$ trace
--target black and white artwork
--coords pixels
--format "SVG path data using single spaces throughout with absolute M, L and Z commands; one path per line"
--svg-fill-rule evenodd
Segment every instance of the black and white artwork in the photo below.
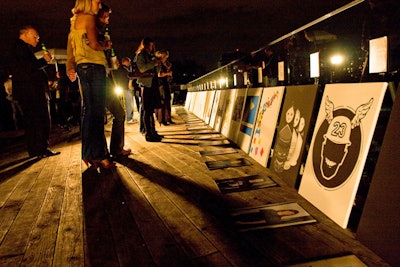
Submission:
M 281 203 L 238 209 L 231 213 L 232 218 L 235 225 L 241 232 L 270 228 L 275 228 L 291 226 L 316 222 L 316 219 L 311 216 L 308 212 L 297 203 L 293 202 L 284 202 L 286 203 Z
M 387 83 L 359 83 L 355 84 L 330 84 L 326 86 L 322 99 L 302 179 L 300 184 L 299 193 L 343 228 L 346 228 L 364 166 L 375 129 L 384 95 L 387 87 Z

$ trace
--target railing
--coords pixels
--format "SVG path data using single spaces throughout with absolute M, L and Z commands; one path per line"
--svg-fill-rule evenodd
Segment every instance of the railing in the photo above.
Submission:
M 278 62 L 274 67 L 274 71 L 277 75 L 277 85 L 323 84 L 345 82 L 382 81 L 394 81 L 397 85 L 400 56 L 395 41 L 399 39 L 399 33 L 396 29 L 396 18 L 390 17 L 390 6 L 372 6 L 369 1 L 356 0 L 301 27 L 270 42 L 266 45 L 245 55 L 239 53 L 228 55 L 228 60 L 222 60 L 221 67 L 187 84 L 188 91 L 197 91 L 221 89 L 267 86 L 265 52 L 268 47 L 272 49 Z M 388 49 L 387 70 L 378 73 L 369 72 L 370 63 L 369 44 L 371 40 L 383 36 L 387 37 Z M 316 53 L 318 62 L 314 64 L 310 60 Z M 317 74 L 313 73 L 316 68 Z

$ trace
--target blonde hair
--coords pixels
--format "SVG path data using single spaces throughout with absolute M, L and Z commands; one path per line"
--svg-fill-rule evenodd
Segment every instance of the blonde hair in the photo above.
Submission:
M 138 55 L 144 48 L 145 47 L 144 44 L 143 40 L 142 40 L 139 45 L 135 52 L 136 55 Z
M 74 14 L 83 13 L 87 14 L 96 15 L 92 10 L 92 0 L 76 0 L 74 8 L 72 9 L 72 13 Z

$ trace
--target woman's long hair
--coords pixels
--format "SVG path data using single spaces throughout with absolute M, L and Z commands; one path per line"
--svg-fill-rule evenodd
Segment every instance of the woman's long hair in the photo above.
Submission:
M 74 14 L 83 13 L 87 14 L 96 15 L 92 10 L 92 0 L 76 0 L 74 8 L 72 9 L 72 13 Z

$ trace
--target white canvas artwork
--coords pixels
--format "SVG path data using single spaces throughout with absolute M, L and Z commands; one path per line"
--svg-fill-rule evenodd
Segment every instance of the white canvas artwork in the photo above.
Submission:
M 339 225 L 346 229 L 351 211 L 374 132 L 384 96 L 388 83 L 358 83 L 356 84 L 332 84 L 326 85 L 322 99 L 304 172 L 300 185 L 299 193 Z
M 274 136 L 278 118 L 281 106 L 285 87 L 281 86 L 282 87 L 267 87 L 263 89 L 261 100 L 254 128 L 254 132 L 252 137 L 249 151 L 249 155 L 259 163 L 266 168 Z
M 212 109 L 216 109 L 215 113 L 215 117 L 214 119 L 212 114 L 210 124 L 216 131 L 220 132 L 221 130 L 223 119 L 226 112 L 226 99 L 230 96 L 231 90 L 218 90 L 216 94 L 216 100 L 218 96 L 218 105 L 214 105 Z M 214 111 L 211 113 L 214 114 Z
M 192 98 L 194 94 L 194 92 L 187 92 L 186 98 L 185 101 L 185 109 L 189 111 L 190 111 L 190 105 L 192 101 Z
M 192 112 L 194 111 L 195 101 L 198 93 L 196 90 L 195 92 L 191 92 L 190 95 L 191 96 L 190 99 L 188 111 Z
M 206 99 L 207 91 L 200 91 L 196 93 L 196 99 L 195 97 L 193 112 L 197 117 L 202 118 L 203 118 L 204 110 Z
M 214 128 L 216 120 L 217 113 L 221 97 L 221 94 L 222 90 L 217 90 L 215 91 L 214 102 L 211 110 L 209 124 L 212 128 Z
M 203 119 L 206 124 L 209 124 L 211 115 L 211 111 L 213 107 L 215 100 L 214 102 L 215 94 L 216 90 L 211 90 L 213 91 L 207 91 L 206 98 L 205 107 L 203 115 Z

